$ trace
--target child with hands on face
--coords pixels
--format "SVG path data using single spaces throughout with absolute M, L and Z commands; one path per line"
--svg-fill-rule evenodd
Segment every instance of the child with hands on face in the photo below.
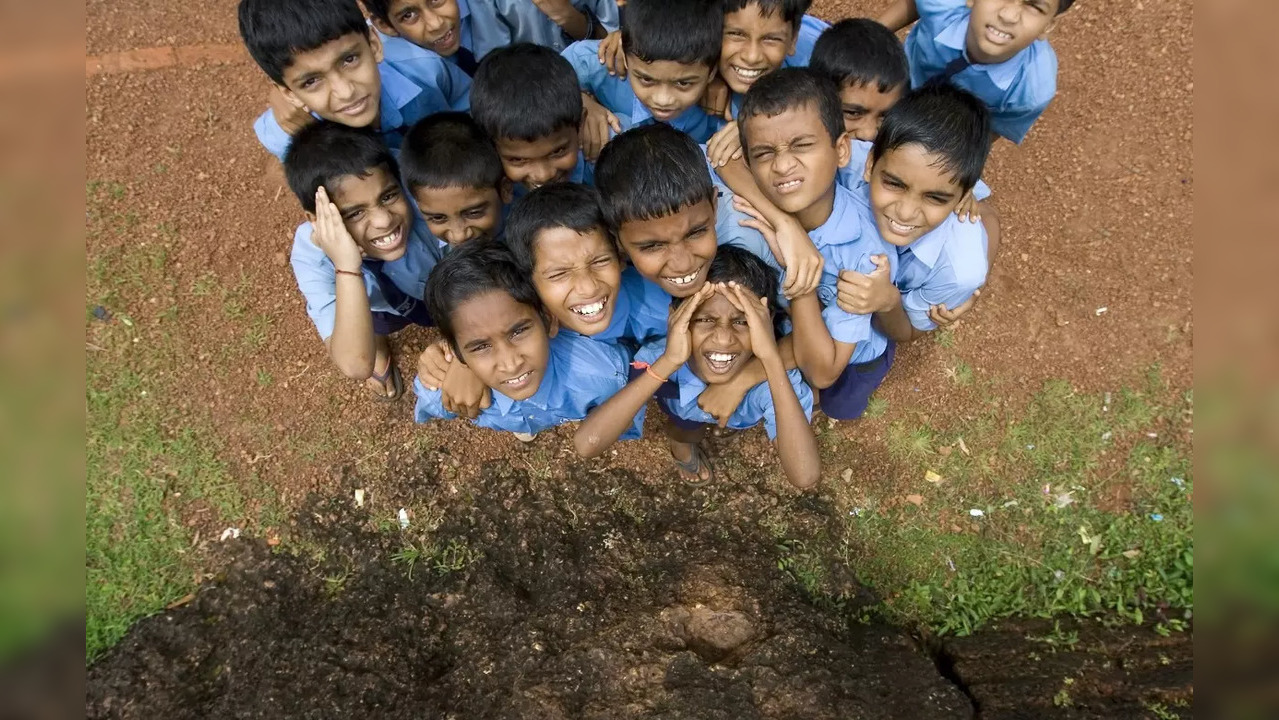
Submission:
M 785 476 L 799 489 L 813 488 L 819 478 L 820 464 L 815 438 L 809 426 L 813 394 L 796 370 L 787 371 L 777 341 L 776 328 L 769 298 L 776 296 L 776 274 L 763 261 L 741 248 L 725 245 L 715 257 L 707 282 L 692 296 L 678 300 L 670 315 L 667 338 L 650 343 L 639 351 L 631 383 L 590 413 L 573 438 L 578 452 L 587 458 L 599 455 L 628 429 L 654 394 L 666 418 L 669 449 L 682 478 L 697 485 L 714 479 L 714 468 L 700 444 L 713 418 L 698 406 L 698 397 L 706 387 L 728 383 L 753 359 L 761 362 L 768 380 L 747 393 L 726 424 L 733 429 L 747 429 L 763 422 L 770 439 L 774 440 Z

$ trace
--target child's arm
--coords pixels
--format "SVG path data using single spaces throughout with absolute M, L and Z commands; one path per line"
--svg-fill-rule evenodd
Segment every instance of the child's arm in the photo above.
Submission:
M 686 300 L 671 314 L 668 325 L 669 329 L 664 353 L 641 374 L 632 380 L 621 390 L 590 412 L 574 434 L 574 446 L 579 455 L 589 458 L 596 457 L 611 445 L 634 423 L 636 415 L 663 383 L 687 361 L 691 351 L 689 326 L 693 312 L 716 289 L 712 283 L 706 283 L 696 294 Z
M 919 15 L 915 0 L 893 0 L 892 4 L 883 11 L 877 19 L 878 22 L 894 32 L 901 30 L 919 19 Z
M 791 300 L 791 316 L 794 327 L 793 332 L 795 357 L 799 368 L 815 387 L 824 389 L 833 385 L 848 364 L 856 347 L 855 343 L 838 342 L 833 338 L 822 314 L 823 308 L 815 292 Z
M 362 252 L 346 229 L 336 206 L 330 201 L 322 185 L 316 192 L 316 219 L 314 225 L 313 241 L 332 262 L 336 270 L 336 307 L 333 332 L 327 341 L 331 357 L 340 370 L 350 378 L 361 380 L 369 378 L 374 371 L 375 353 L 372 319 L 362 268 Z
M 777 259 L 787 269 L 781 287 L 784 297 L 791 298 L 815 291 L 820 282 L 825 260 L 799 222 L 789 215 L 772 205 L 758 188 L 742 160 L 734 160 L 729 166 L 739 166 L 749 183 L 750 198 L 737 195 L 733 200 L 733 207 L 749 216 L 738 223 L 743 226 L 752 228 L 760 232 Z M 763 209 L 755 205 L 750 197 L 757 197 L 764 205 Z
M 720 291 L 745 314 L 750 332 L 753 352 L 766 369 L 777 429 L 776 446 L 781 464 L 789 482 L 801 489 L 807 489 L 819 482 L 820 464 L 815 436 L 788 376 L 775 338 L 767 298 L 756 298 L 733 282 Z
M 898 343 L 910 342 L 926 334 L 913 326 L 903 308 L 903 300 L 900 292 L 891 281 L 889 260 L 883 255 L 872 255 L 871 260 L 877 268 L 867 275 L 850 269 L 841 271 L 838 283 L 837 305 L 845 312 L 857 315 L 874 314 L 873 319 L 883 333 Z
M 534 4 L 569 36 L 574 40 L 595 39 L 604 37 L 604 27 L 578 9 L 568 0 L 533 0 Z
M 441 340 L 423 351 L 418 360 L 418 380 L 427 390 L 440 391 L 442 409 L 470 420 L 476 419 L 479 413 L 491 405 L 492 393 L 466 365 L 456 362 L 447 341 Z

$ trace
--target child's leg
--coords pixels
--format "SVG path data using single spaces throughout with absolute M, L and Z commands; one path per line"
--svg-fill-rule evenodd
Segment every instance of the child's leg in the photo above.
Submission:
M 856 365 L 849 365 L 834 384 L 820 392 L 820 405 L 822 410 L 828 417 L 838 420 L 851 420 L 860 418 L 867 408 L 870 397 L 883 381 L 891 367 L 895 354 L 895 343 L 890 340 L 884 353 L 876 360 Z
M 695 423 L 669 416 L 666 426 L 669 450 L 676 463 L 679 474 L 686 482 L 700 484 L 714 479 L 714 473 L 709 461 L 703 457 L 699 444 L 705 437 L 708 426 L 701 423 Z

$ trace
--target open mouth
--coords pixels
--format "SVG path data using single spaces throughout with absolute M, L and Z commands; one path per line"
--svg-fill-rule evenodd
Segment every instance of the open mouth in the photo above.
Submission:
M 454 50 L 457 43 L 457 33 L 455 26 L 434 40 L 427 42 L 427 45 L 433 50 L 437 52 Z
M 774 185 L 778 193 L 783 195 L 791 193 L 799 189 L 803 183 L 803 179 L 802 178 L 796 179 L 779 182 Z
M 730 65 L 730 68 L 735 75 L 748 84 L 752 83 L 768 71 L 768 67 L 760 68 L 748 68 L 736 65 Z
M 683 287 L 690 285 L 700 276 L 701 267 L 687 275 L 677 276 L 663 276 L 663 280 L 676 286 Z
M 916 225 L 909 225 L 898 222 L 890 217 L 885 216 L 889 228 L 892 233 L 902 236 L 909 236 L 918 230 L 922 226 Z
M 505 390 L 516 391 L 526 388 L 531 382 L 534 375 L 534 371 L 530 370 L 514 378 L 503 381 L 502 385 Z
M 985 25 L 985 34 L 987 39 L 994 44 L 1001 45 L 1012 42 L 1015 37 L 1011 34 L 1000 30 L 992 25 Z
M 361 114 L 367 109 L 370 100 L 367 96 L 359 100 L 337 110 L 337 114 L 352 116 L 357 116 Z
M 374 238 L 369 241 L 371 246 L 380 251 L 387 251 L 397 248 L 401 242 L 403 234 L 403 226 L 401 225 L 388 234 L 380 237 Z
M 608 297 L 595 301 L 570 307 L 570 311 L 587 323 L 592 324 L 603 321 L 605 317 L 605 308 L 607 307 Z
M 713 372 L 720 374 L 725 373 L 733 366 L 734 362 L 738 357 L 739 353 L 730 353 L 712 351 L 703 353 L 707 367 Z

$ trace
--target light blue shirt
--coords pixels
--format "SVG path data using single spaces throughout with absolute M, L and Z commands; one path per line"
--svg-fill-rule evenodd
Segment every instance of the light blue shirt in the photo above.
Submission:
M 817 294 L 823 306 L 823 318 L 832 338 L 837 342 L 856 345 L 848 364 L 860 364 L 879 358 L 887 348 L 888 340 L 871 322 L 872 316 L 847 313 L 836 304 L 839 271 L 848 270 L 869 274 L 877 269 L 870 256 L 882 254 L 889 260 L 891 278 L 895 281 L 897 270 L 897 249 L 882 239 L 866 206 L 856 201 L 852 193 L 836 183 L 834 205 L 830 216 L 822 226 L 808 232 L 825 261 Z
M 855 192 L 859 192 L 866 186 L 864 173 L 867 160 L 873 147 L 873 142 L 851 139 L 851 159 L 847 165 L 839 169 L 837 176 L 837 182 L 844 187 Z M 991 189 L 979 178 L 973 189 L 973 193 L 976 200 L 981 201 L 991 196 Z
M 494 389 L 492 393 L 492 404 L 480 412 L 474 423 L 482 427 L 502 431 L 534 434 L 567 422 L 580 421 L 592 410 L 620 390 L 628 382 L 629 374 L 628 354 L 615 344 L 601 342 L 575 334 L 558 335 L 550 340 L 550 354 L 546 371 L 536 392 L 526 400 L 516 401 Z M 417 396 L 414 415 L 417 423 L 425 423 L 432 419 L 454 419 L 458 417 L 443 408 L 440 390 L 427 390 L 418 378 L 414 380 L 414 390 Z M 620 439 L 633 439 L 641 436 L 643 416 L 639 415 Z
M 913 326 L 922 331 L 931 331 L 937 327 L 928 316 L 932 305 L 943 304 L 952 309 L 969 299 L 985 282 L 989 266 L 987 256 L 987 234 L 983 223 L 962 222 L 952 214 L 940 225 L 905 247 L 897 248 L 898 265 L 895 283 L 901 293 L 903 306 Z M 860 208 L 869 208 L 869 195 L 864 191 L 856 198 Z
M 392 150 L 398 150 L 404 135 L 413 124 L 431 114 L 447 110 L 469 111 L 470 79 L 454 65 L 447 63 L 436 54 L 422 49 L 401 38 L 384 37 L 384 59 L 378 66 L 381 84 L 378 127 L 383 139 Z M 255 120 L 254 129 L 261 144 L 281 161 L 292 139 L 280 126 L 269 108 Z
M 624 131 L 656 121 L 649 110 L 637 97 L 631 87 L 629 80 L 609 75 L 607 68 L 598 61 L 598 40 L 574 42 L 562 54 L 573 66 L 582 89 L 593 95 L 598 102 L 617 116 Z M 670 125 L 690 135 L 696 142 L 705 143 L 724 123 L 723 119 L 710 116 L 696 104 L 668 122 Z
M 299 289 L 305 298 L 307 312 L 322 339 L 326 340 L 333 334 L 336 311 L 336 272 L 333 263 L 312 240 L 313 225 L 306 221 L 297 228 L 291 253 L 291 263 Z M 425 223 L 415 212 L 404 255 L 398 260 L 384 263 L 381 272 L 403 292 L 420 300 L 424 299 L 427 278 L 440 257 L 437 241 L 427 230 Z M 362 269 L 371 312 L 397 313 L 384 297 L 376 278 L 366 267 Z
M 1017 143 L 1021 143 L 1030 128 L 1055 95 L 1058 67 L 1056 55 L 1047 40 L 1040 38 L 1005 62 L 996 64 L 974 63 L 950 78 L 953 84 L 971 92 L 984 101 L 991 110 L 993 131 Z M 909 62 L 912 87 L 919 87 L 944 70 L 950 62 L 965 54 L 966 40 L 971 13 L 963 0 L 916 0 L 920 20 L 907 36 L 904 46 Z
M 526 42 L 544 46 L 561 52 L 574 41 L 530 0 L 470 0 L 470 31 L 474 39 L 473 44 L 468 44 L 464 33 L 463 43 L 470 48 L 478 60 L 494 49 L 515 43 Z M 573 0 L 572 5 L 581 12 L 592 15 L 609 33 L 619 28 L 619 14 L 616 0 Z M 464 7 L 469 0 L 459 0 L 459 7 Z
M 698 406 L 698 398 L 708 385 L 692 371 L 687 362 L 669 378 L 668 382 L 678 386 L 678 398 L 657 398 L 673 415 L 690 421 L 711 424 L 717 422 L 711 415 Z M 768 382 L 763 382 L 749 390 L 738 407 L 729 417 L 727 427 L 738 430 L 751 428 L 763 421 L 770 440 L 775 440 L 777 435 L 777 424 L 771 389 Z M 800 370 L 794 369 L 786 373 L 807 418 L 811 421 L 813 406 L 813 394 L 811 388 L 804 382 Z M 662 356 L 665 349 L 665 338 L 646 344 L 636 354 L 637 362 L 652 363 Z

